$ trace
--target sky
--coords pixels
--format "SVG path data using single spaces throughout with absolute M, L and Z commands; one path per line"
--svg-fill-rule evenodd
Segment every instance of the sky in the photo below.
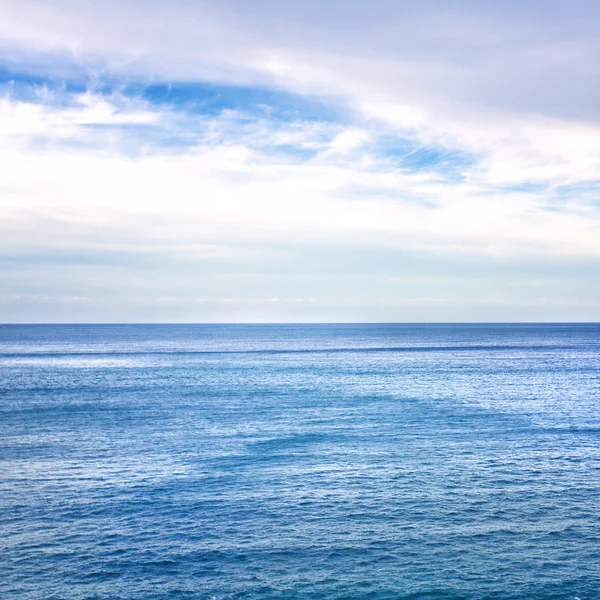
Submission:
M 600 321 L 600 37 L 600 3 L 577 0 L 482 1 L 299 0 L 171 0 L 0 0 L 0 322 L 311 322 Z

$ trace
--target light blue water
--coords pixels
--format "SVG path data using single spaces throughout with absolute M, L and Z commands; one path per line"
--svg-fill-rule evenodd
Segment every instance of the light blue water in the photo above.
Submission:
M 0 598 L 5 599 L 339 599 L 523 599 L 598 600 L 600 596 L 600 325 L 318 325 L 312 326 L 8 326 L 0 328 Z

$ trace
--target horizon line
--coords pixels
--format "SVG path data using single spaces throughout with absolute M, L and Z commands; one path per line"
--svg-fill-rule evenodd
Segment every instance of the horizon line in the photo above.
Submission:
M 116 322 L 10 322 L 0 323 L 0 327 L 17 326 L 143 326 L 147 325 L 174 326 L 178 325 L 185 326 L 231 326 L 235 325 L 246 326 L 317 325 L 600 325 L 600 321 L 309 321 L 304 322 L 288 321 L 280 321 L 228 322 L 224 321 L 214 322 L 185 321 L 173 322 L 164 321 Z

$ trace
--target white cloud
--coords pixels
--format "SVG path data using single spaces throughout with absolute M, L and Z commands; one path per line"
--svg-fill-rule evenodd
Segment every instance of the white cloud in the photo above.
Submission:
M 77 223 L 107 231 L 106 244 L 116 244 L 115 232 L 131 227 L 130 243 L 168 245 L 188 253 L 193 246 L 235 244 L 244 241 L 337 241 L 385 245 L 431 252 L 471 252 L 495 255 L 534 254 L 600 256 L 597 238 L 600 222 L 590 207 L 573 201 L 577 210 L 569 210 L 568 202 L 559 212 L 550 211 L 552 195 L 495 189 L 498 180 L 483 173 L 486 159 L 474 167 L 464 166 L 466 180 L 446 179 L 433 170 L 414 173 L 369 150 L 373 132 L 333 125 L 327 131 L 310 123 L 281 124 L 265 118 L 233 132 L 239 116 L 231 112 L 216 118 L 190 116 L 189 127 L 195 127 L 196 145 L 165 150 L 144 146 L 133 158 L 119 151 L 130 131 L 117 128 L 99 139 L 87 124 L 122 125 L 128 123 L 160 124 L 171 121 L 172 115 L 133 104 L 125 108 L 88 94 L 66 107 L 31 104 L 5 98 L 0 104 L 1 159 L 4 166 L 3 187 L 1 205 L 5 217 L 22 218 L 24 214 Z M 316 150 L 310 158 L 277 154 L 277 144 L 287 138 Z M 62 143 L 67 139 L 80 142 L 76 147 Z M 499 183 L 513 183 L 506 175 Z M 13 244 L 9 231 L 3 239 Z
M 92 2 L 24 0 L 0 5 L 0 38 L 5 64 L 60 79 L 70 72 L 85 72 L 91 82 L 106 75 L 120 81 L 211 81 L 311 94 L 344 111 L 345 123 L 323 123 L 301 117 L 283 122 L 265 114 L 225 111 L 214 117 L 189 113 L 118 94 L 107 96 L 93 91 L 72 95 L 41 88 L 39 97 L 27 101 L 8 95 L 0 100 L 0 251 L 8 256 L 55 252 L 107 252 L 150 254 L 205 264 L 234 261 L 256 269 L 265 262 L 266 248 L 317 247 L 381 248 L 438 258 L 499 260 L 564 261 L 595 265 L 600 258 L 600 207 L 597 196 L 600 168 L 600 116 L 595 102 L 600 46 L 593 34 L 600 12 L 590 6 L 588 24 L 562 12 L 558 2 L 544 3 L 544 16 L 513 2 L 486 8 L 469 3 L 413 5 L 376 1 L 371 5 L 348 2 L 342 15 L 329 3 L 304 2 L 302 14 L 294 12 L 293 3 L 243 5 L 232 0 L 220 3 Z M 276 286 L 263 292 L 249 291 L 247 298 L 279 298 L 277 305 L 316 305 L 299 300 L 319 296 L 317 288 L 280 290 Z M 447 295 L 429 289 L 405 296 L 431 304 L 446 303 Z M 407 150 L 386 152 L 390 138 Z M 220 298 L 242 298 L 234 289 Z M 206 284 L 218 288 L 217 275 Z
M 594 58 L 600 54 L 600 43 L 582 34 L 586 29 L 570 12 L 562 15 L 559 4 L 544 3 L 544 15 L 557 11 L 562 21 L 546 22 L 534 11 L 514 5 L 508 10 L 476 8 L 467 3 L 454 5 L 452 10 L 437 4 L 421 9 L 377 1 L 368 11 L 350 3 L 346 24 L 343 19 L 331 30 L 333 5 L 326 4 L 317 11 L 309 4 L 304 15 L 294 14 L 292 6 L 249 11 L 243 5 L 227 3 L 181 3 L 175 8 L 157 2 L 79 3 L 57 0 L 41 3 L 26 1 L 1 6 L 0 35 L 17 56 L 34 50 L 70 52 L 76 61 L 122 75 L 165 78 L 204 79 L 242 84 L 251 82 L 342 99 L 367 119 L 376 119 L 424 144 L 434 144 L 474 154 L 478 166 L 470 175 L 490 184 L 507 185 L 536 182 L 553 185 L 597 180 L 600 152 L 598 117 L 593 104 Z M 90 118 L 104 119 L 107 106 L 90 107 Z M 586 4 L 590 24 L 600 13 Z M 526 32 L 527 19 L 535 20 L 536 28 Z M 573 119 L 574 104 L 580 106 L 577 120 Z M 346 131 L 337 143 L 351 140 Z M 552 88 L 546 81 L 552 74 Z

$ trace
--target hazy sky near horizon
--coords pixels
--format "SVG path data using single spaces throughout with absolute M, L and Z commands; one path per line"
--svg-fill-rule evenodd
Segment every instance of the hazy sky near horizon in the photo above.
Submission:
M 0 0 L 0 322 L 55 322 L 452 321 L 599 321 L 600 317 L 600 3 L 583 1 L 474 2 L 333 1 L 149 0 Z

